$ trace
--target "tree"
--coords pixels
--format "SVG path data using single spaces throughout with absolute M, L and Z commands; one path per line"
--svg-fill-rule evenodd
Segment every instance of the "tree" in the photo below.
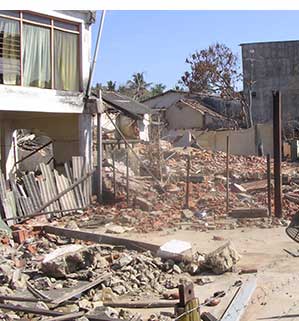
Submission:
M 144 72 L 139 73 L 138 71 L 138 73 L 134 73 L 132 76 L 132 79 L 127 82 L 127 86 L 133 93 L 133 98 L 137 100 L 139 100 L 148 93 L 148 89 L 151 85 L 151 83 L 147 83 L 144 78 Z
M 107 84 L 106 89 L 109 91 L 116 91 L 116 82 L 111 80 L 107 81 Z
M 151 87 L 151 92 L 152 96 L 155 96 L 163 93 L 166 88 L 166 86 L 161 83 L 158 83 Z
M 189 88 L 190 92 L 197 92 L 216 93 L 221 95 L 221 97 L 231 99 L 237 97 L 236 84 L 240 79 L 241 76 L 238 71 L 239 69 L 237 56 L 227 46 L 223 44 L 216 43 L 216 44 L 211 45 L 206 49 L 193 53 L 190 57 L 186 59 L 186 63 L 189 64 L 191 70 L 185 72 L 181 79 L 182 83 Z

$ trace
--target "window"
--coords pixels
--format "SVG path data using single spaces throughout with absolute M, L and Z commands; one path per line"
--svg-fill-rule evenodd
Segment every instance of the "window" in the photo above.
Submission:
M 80 39 L 79 24 L 25 11 L 0 11 L 0 84 L 19 85 L 43 88 L 49 88 L 61 90 L 76 91 L 80 91 L 80 80 L 79 41 Z

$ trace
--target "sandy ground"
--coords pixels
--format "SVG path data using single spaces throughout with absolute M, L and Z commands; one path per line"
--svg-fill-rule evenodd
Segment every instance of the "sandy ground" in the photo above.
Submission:
M 228 240 L 232 241 L 242 257 L 237 266 L 243 268 L 253 267 L 258 269 L 258 273 L 253 275 L 239 275 L 236 273 L 228 273 L 218 276 L 212 276 L 215 282 L 201 286 L 196 286 L 195 290 L 200 302 L 202 302 L 216 291 L 222 290 L 227 291 L 235 281 L 240 279 L 244 281 L 252 276 L 257 278 L 257 287 L 253 296 L 245 311 L 242 321 L 265 320 L 289 320 L 287 321 L 299 320 L 299 258 L 293 257 L 285 252 L 284 249 L 296 251 L 299 249 L 299 245 L 290 239 L 285 233 L 285 228 L 260 229 L 256 228 L 243 229 L 203 232 L 197 232 L 184 230 L 156 232 L 143 235 L 137 234 L 130 232 L 120 236 L 155 243 L 160 245 L 169 240 L 174 239 L 182 240 L 191 242 L 193 250 L 207 253 L 217 248 L 223 244 Z M 220 318 L 232 297 L 235 292 L 235 288 L 231 288 L 226 297 L 224 297 L 219 305 L 215 307 L 203 307 L 200 312 L 207 311 L 212 313 L 215 317 Z M 166 309 L 149 309 L 146 311 L 139 309 L 135 309 L 143 314 L 148 315 L 162 310 L 172 312 L 172 308 Z M 214 235 L 225 237 L 225 241 L 216 241 L 212 239 Z

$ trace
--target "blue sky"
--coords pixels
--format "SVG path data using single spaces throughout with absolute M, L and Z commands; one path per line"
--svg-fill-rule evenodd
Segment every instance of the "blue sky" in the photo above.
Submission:
M 241 52 L 239 44 L 249 42 L 284 40 L 299 40 L 299 11 L 107 11 L 105 21 L 99 54 L 93 82 L 105 84 L 109 80 L 116 81 L 118 85 L 126 82 L 134 72 L 145 72 L 145 79 L 149 82 L 166 84 L 168 88 L 172 88 L 188 66 L 185 63 L 185 58 L 197 49 L 202 49 L 217 41 L 225 44 L 238 54 L 241 64 Z M 101 11 L 97 11 L 97 23 L 93 27 L 93 47 L 95 41 L 100 19 Z

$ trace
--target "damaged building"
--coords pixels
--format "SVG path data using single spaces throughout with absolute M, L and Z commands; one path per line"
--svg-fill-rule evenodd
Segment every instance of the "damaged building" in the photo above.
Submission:
M 84 109 L 84 95 L 83 91 L 87 84 L 89 75 L 91 50 L 91 26 L 95 19 L 95 12 L 81 10 L 69 10 L 67 11 L 0 11 L 0 89 L 1 101 L 0 105 L 1 151 L 1 170 L 8 176 L 18 161 L 14 146 L 19 145 L 15 140 L 14 130 L 22 129 L 41 132 L 53 141 L 53 155 L 57 166 L 68 160 L 74 155 L 86 156 L 87 162 L 91 163 L 92 137 L 92 115 Z
M 252 94 L 252 112 L 253 120 L 254 124 L 272 121 L 273 113 L 273 103 L 272 90 L 280 90 L 282 94 L 282 102 L 283 106 L 282 113 L 282 120 L 284 128 L 291 130 L 295 129 L 298 131 L 299 118 L 298 114 L 299 98 L 298 94 L 299 90 L 299 80 L 298 59 L 299 41 L 279 41 L 269 42 L 247 43 L 241 44 L 243 69 L 244 78 L 243 83 L 244 92 L 249 100 L 249 95 Z

